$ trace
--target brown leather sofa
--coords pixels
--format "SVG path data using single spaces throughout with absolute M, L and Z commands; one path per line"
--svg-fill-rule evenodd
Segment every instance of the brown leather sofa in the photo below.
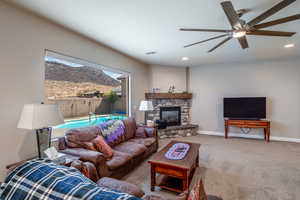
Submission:
M 77 145 L 68 145 L 67 138 L 70 131 L 72 134 L 76 133 L 76 140 L 78 140 L 77 144 L 80 144 L 80 142 L 88 142 L 94 139 L 98 135 L 102 133 L 98 129 L 94 127 L 73 129 L 69 130 L 65 135 L 65 137 L 58 138 L 59 144 L 59 151 L 63 153 L 72 155 L 79 156 L 81 161 L 87 161 L 93 163 L 96 167 L 99 177 L 107 177 L 120 178 L 124 176 L 142 161 L 146 158 L 158 150 L 158 140 L 157 133 L 156 129 L 149 129 L 152 131 L 145 136 L 147 137 L 137 134 L 138 126 L 133 118 L 129 118 L 124 120 L 123 120 L 125 127 L 125 134 L 123 138 L 119 143 L 112 146 L 113 152 L 113 157 L 109 160 L 106 159 L 103 154 L 97 151 L 92 151 Z

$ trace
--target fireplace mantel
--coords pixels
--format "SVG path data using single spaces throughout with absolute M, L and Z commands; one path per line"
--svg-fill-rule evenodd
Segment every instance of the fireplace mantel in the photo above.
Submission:
M 148 99 L 192 99 L 192 93 L 145 93 L 145 98 Z

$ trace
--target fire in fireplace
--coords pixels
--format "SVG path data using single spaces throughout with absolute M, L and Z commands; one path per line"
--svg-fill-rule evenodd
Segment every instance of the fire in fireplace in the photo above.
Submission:
M 167 126 L 172 126 L 181 125 L 181 107 L 160 107 L 160 120 L 163 120 L 167 122 Z

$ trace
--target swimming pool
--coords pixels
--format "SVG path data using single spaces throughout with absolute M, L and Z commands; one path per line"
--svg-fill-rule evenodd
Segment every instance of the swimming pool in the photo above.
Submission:
M 55 129 L 63 128 L 64 129 L 79 128 L 91 126 L 97 125 L 97 124 L 105 122 L 111 120 L 122 120 L 127 118 L 127 116 L 123 115 L 110 115 L 108 116 L 102 116 L 92 117 L 92 119 L 91 120 L 87 119 L 75 120 L 68 121 L 63 124 L 53 127 Z

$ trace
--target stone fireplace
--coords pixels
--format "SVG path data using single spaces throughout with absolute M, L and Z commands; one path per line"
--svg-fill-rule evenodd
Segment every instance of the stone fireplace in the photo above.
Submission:
M 170 107 L 160 107 L 160 120 L 163 120 L 167 122 L 167 126 L 177 126 L 181 125 L 181 107 L 179 106 L 174 106 Z
M 191 114 L 190 116 L 192 94 L 188 93 L 146 93 L 146 99 L 152 101 L 154 109 L 152 112 L 148 112 L 147 117 L 148 120 L 152 120 L 154 121 L 159 119 L 163 119 L 167 121 L 167 129 L 159 129 L 158 132 L 160 138 L 173 137 L 178 137 L 194 135 L 198 135 L 198 125 L 191 124 Z

